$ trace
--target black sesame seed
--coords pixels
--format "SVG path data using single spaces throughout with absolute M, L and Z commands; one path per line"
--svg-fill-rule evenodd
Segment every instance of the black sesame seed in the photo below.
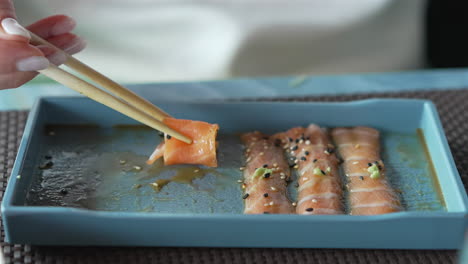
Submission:
M 158 132 L 158 134 L 160 137 L 164 137 L 164 133 L 162 132 Z
M 311 212 L 315 209 L 311 208 L 307 208 L 306 210 L 307 212 Z
M 309 151 L 305 151 L 305 155 L 308 156 L 310 154 Z
M 292 138 L 288 138 L 289 140 L 289 142 L 293 142 L 293 139 Z
M 333 154 L 335 150 L 332 148 L 327 148 L 327 152 L 330 154 Z
M 46 154 L 45 159 L 49 160 L 52 159 L 52 156 L 47 155 Z
M 170 140 L 172 137 L 170 135 L 166 135 L 166 139 Z
M 295 187 L 299 187 L 299 184 L 297 183 L 296 182 Z
M 378 161 L 375 161 L 374 163 L 375 165 L 379 165 Z
M 379 165 L 378 168 L 380 170 L 382 170 L 382 166 Z
M 298 147 L 297 145 L 293 147 L 292 150 L 295 151 L 299 148 Z
M 268 197 L 269 196 L 268 193 L 264 193 L 263 195 L 264 197 Z
M 263 168 L 267 168 L 268 166 L 268 164 L 264 164 L 263 167 Z
M 317 162 L 317 159 L 315 159 L 314 158 L 313 163 Z
M 278 147 L 281 145 L 281 140 L 280 139 L 276 139 L 275 142 L 275 146 Z
M 297 143 L 301 140 L 299 138 L 295 140 L 295 143 Z
M 369 168 L 371 165 L 372 167 L 372 163 L 368 163 Z
M 300 158 L 302 159 L 300 160 L 306 161 L 306 157 L 304 156 Z
M 271 214 L 268 212 L 263 212 L 263 214 Z
M 364 177 L 362 176 L 358 177 L 361 179 L 359 180 L 364 180 Z
M 269 178 L 271 175 L 271 173 L 265 173 L 264 176 L 264 178 Z
M 296 164 L 294 163 L 292 164 L 290 164 L 289 167 L 292 168 L 296 166 Z
M 68 194 L 68 191 L 65 189 L 61 189 L 60 192 L 60 194 L 64 195 Z
M 244 194 L 242 198 L 245 199 L 249 197 L 249 194 L 247 193 L 245 194 Z
M 310 140 L 310 137 L 306 137 L 306 140 Z
M 325 175 L 326 175 L 325 171 L 321 170 L 322 174 Z

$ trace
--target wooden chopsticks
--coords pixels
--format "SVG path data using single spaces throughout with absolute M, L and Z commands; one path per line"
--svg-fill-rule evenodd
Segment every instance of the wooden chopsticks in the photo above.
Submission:
M 80 93 L 129 117 L 180 140 L 190 144 L 192 140 L 167 126 L 162 122 L 165 117 L 170 117 L 168 114 L 138 95 L 122 86 L 66 53 L 50 43 L 31 32 L 31 43 L 34 45 L 46 45 L 56 50 L 65 54 L 66 58 L 65 65 L 87 77 L 115 95 L 110 94 L 87 82 L 52 64 L 47 68 L 38 72 Z

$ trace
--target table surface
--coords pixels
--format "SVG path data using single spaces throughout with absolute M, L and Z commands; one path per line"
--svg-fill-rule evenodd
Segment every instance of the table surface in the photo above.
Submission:
M 431 99 L 437 104 L 457 165 L 466 187 L 468 171 L 464 148 L 468 143 L 468 116 L 464 111 L 464 102 L 468 101 L 468 70 L 442 70 L 437 71 L 336 76 L 306 77 L 301 76 L 289 77 L 246 79 L 184 83 L 140 84 L 128 85 L 134 90 L 149 99 L 190 101 L 191 100 L 218 100 L 252 98 L 294 98 L 298 100 L 351 100 L 372 97 L 379 93 L 381 97 L 403 97 Z M 314 250 L 298 249 L 265 249 L 149 248 L 111 248 L 37 247 L 25 245 L 13 245 L 1 242 L 7 262 L 22 263 L 32 263 L 38 261 L 42 263 L 74 263 L 105 262 L 119 259 L 123 263 L 128 263 L 124 260 L 140 263 L 164 259 L 172 263 L 185 262 L 210 263 L 254 263 L 258 262 L 289 263 L 299 260 L 310 262 L 329 263 L 458 263 L 458 253 L 454 251 L 415 251 L 393 250 L 386 251 L 318 249 Z M 62 86 L 48 83 L 31 83 L 19 89 L 0 91 L 0 178 L 0 195 L 2 194 L 14 160 L 27 112 L 9 111 L 29 108 L 38 96 L 55 95 L 76 96 L 77 94 Z M 348 96 L 340 96 L 344 94 L 355 94 Z M 329 95 L 320 97 L 316 95 Z M 83 257 L 85 262 L 80 262 Z

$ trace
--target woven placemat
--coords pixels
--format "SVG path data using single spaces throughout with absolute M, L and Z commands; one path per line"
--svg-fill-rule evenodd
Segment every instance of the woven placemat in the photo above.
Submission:
M 154 263 L 318 263 L 322 264 L 327 263 L 339 264 L 350 263 L 422 263 L 426 264 L 441 263 L 457 263 L 457 252 L 453 250 L 438 251 L 420 250 L 365 250 L 343 249 L 242 249 L 220 248 L 135 248 L 113 247 L 51 247 L 20 245 L 14 245 L 1 242 L 6 263 Z M 455 90 L 451 91 L 435 91 L 335 96 L 328 96 L 274 99 L 263 99 L 261 100 L 304 101 L 345 101 L 377 97 L 410 98 L 420 98 L 429 99 L 436 103 L 451 148 L 465 187 L 468 186 L 468 141 L 468 103 L 468 90 Z M 0 197 L 2 197 L 11 171 L 27 117 L 27 112 L 0 112 Z M 4 241 L 4 231 L 2 226 L 1 233 L 1 241 Z

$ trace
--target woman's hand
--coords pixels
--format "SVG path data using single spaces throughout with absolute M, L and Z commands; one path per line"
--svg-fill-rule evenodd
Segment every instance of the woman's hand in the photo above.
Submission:
M 65 60 L 64 54 L 46 46 L 34 46 L 29 44 L 30 36 L 27 30 L 17 23 L 14 8 L 11 0 L 0 0 L 0 89 L 16 88 L 29 81 L 38 74 L 36 71 L 44 69 L 51 63 L 58 65 L 62 64 Z M 58 15 L 45 18 L 27 27 L 28 30 L 32 32 L 63 50 L 69 54 L 74 54 L 82 50 L 85 46 L 85 42 L 79 37 L 71 33 L 75 26 L 75 22 L 72 18 L 62 15 Z

